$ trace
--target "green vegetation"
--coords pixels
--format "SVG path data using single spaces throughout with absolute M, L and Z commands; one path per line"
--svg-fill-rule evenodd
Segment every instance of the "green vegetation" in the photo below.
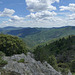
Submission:
M 58 67 L 60 68 L 58 69 L 63 71 L 64 69 L 67 73 L 68 69 L 71 69 L 71 72 L 75 72 L 75 59 L 74 61 L 75 57 L 75 36 L 70 36 L 65 38 L 64 37 L 59 39 L 60 40 L 57 40 L 47 45 L 47 43 L 45 46 L 41 45 L 35 48 L 37 49 L 34 49 L 34 53 L 35 57 L 36 60 L 45 61 L 49 62 L 55 69 Z
M 12 34 L 10 35 L 8 35 L 0 34 L 0 57 L 4 56 L 5 55 L 10 56 L 14 54 L 27 53 L 27 48 L 26 44 L 29 46 L 29 47 L 31 51 L 34 47 L 35 49 L 33 50 L 34 56 L 35 54 L 35 59 L 40 61 L 42 62 L 46 61 L 50 64 L 57 70 L 63 72 L 61 73 L 65 72 L 64 73 L 63 75 L 66 75 L 69 69 L 71 70 L 72 73 L 73 71 L 73 75 L 75 74 L 75 35 L 74 37 L 75 33 L 75 27 L 71 26 L 67 26 L 69 27 L 53 28 L 23 28 L 15 30 L 10 30 L 12 29 L 5 31 L 2 32 L 6 34 Z M 22 59 L 17 62 L 21 63 L 20 62 L 24 63 L 24 59 Z M 5 61 L 1 59 L 0 61 L 5 63 Z M 17 38 L 19 37 L 14 37 L 16 36 L 19 36 L 21 39 Z M 72 35 L 73 36 L 68 36 L 68 35 Z M 22 42 L 21 38 L 22 39 L 24 40 Z M 14 36 L 10 36 L 12 35 L 16 35 Z M 25 42 L 27 43 L 25 44 L 24 42 Z M 66 37 L 67 36 L 69 37 Z M 40 46 L 37 46 L 38 45 Z M 3 52 L 5 53 L 2 53 Z
M 63 68 L 69 68 L 69 65 L 66 63 L 58 63 L 58 67 Z
M 1 50 L 0 53 L 0 67 L 2 67 L 8 63 L 8 62 L 2 59 L 3 56 L 5 56 L 5 52 L 4 54 Z
M 62 74 L 63 75 L 68 75 L 68 71 L 69 72 L 67 68 L 59 68 Z
M 54 55 L 50 55 L 52 56 L 49 56 L 48 61 L 48 63 L 54 67 L 54 69 L 56 69 L 58 71 L 57 61 Z
M 71 63 L 71 71 L 74 72 L 75 72 L 75 60 L 72 60 Z
M 28 35 L 24 37 L 20 37 L 22 38 L 23 38 L 23 39 L 30 48 L 35 48 L 33 47 L 37 45 L 38 44 L 42 44 L 40 43 L 44 44 L 48 43 L 52 40 L 53 40 L 67 36 L 71 35 L 75 35 L 75 27 L 66 26 L 68 27 L 55 28 L 36 28 L 37 30 L 41 30 L 39 32 L 34 34 Z M 33 43 L 33 44 L 32 45 L 32 43 Z
M 20 63 L 24 63 L 24 59 L 21 59 L 17 62 Z
M 1 50 L 0 53 L 0 57 L 1 57 L 5 56 L 5 52 L 4 54 Z
M 0 53 L 0 67 L 2 67 L 7 64 L 7 61 L 3 60 L 2 57 L 5 56 L 5 52 L 4 54 L 1 50 Z
M 3 32 L 5 34 L 9 34 L 21 37 L 30 48 L 30 49 L 33 48 L 35 47 L 33 46 L 35 46 L 42 43 L 43 44 L 44 43 L 45 45 L 45 42 L 49 43 L 50 41 L 48 40 L 53 40 L 66 36 L 71 35 L 75 35 L 75 27 L 73 26 L 65 26 L 67 27 L 53 28 L 20 28 L 10 27 L 6 27 L 0 30 L 0 32 Z M 14 31 L 14 29 L 15 29 L 15 30 Z M 33 44 L 32 45 L 32 43 L 33 43 Z
M 13 55 L 14 54 L 27 53 L 27 48 L 24 42 L 17 37 L 9 35 L 0 34 L 0 51 L 4 52 L 7 56 Z
M 74 75 L 75 75 L 75 73 L 71 74 Z
M 44 46 L 38 46 L 34 51 L 35 56 L 36 60 L 42 60 L 40 59 L 47 60 L 50 55 L 55 55 L 55 57 L 57 57 L 58 62 L 64 63 L 62 62 L 67 62 L 75 58 L 75 36 L 70 36 L 67 38 L 63 38 L 53 42 L 47 45 L 47 44 Z M 67 58 L 72 58 L 70 60 Z M 47 57 L 46 58 L 46 56 L 47 56 Z
M 3 60 L 0 56 L 0 67 L 2 67 L 7 64 L 7 61 Z
M 61 70 L 62 75 L 67 75 L 69 71 L 69 65 L 66 63 L 58 63 L 58 68 L 60 72 Z

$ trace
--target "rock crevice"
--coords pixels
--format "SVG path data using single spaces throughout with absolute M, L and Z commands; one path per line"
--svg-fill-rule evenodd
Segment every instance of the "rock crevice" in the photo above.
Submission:
M 62 75 L 60 73 L 56 71 L 53 67 L 46 62 L 42 63 L 40 61 L 36 61 L 33 57 L 32 59 L 31 53 L 29 53 L 26 55 L 24 54 L 14 55 L 10 57 L 6 57 L 6 55 L 3 59 L 7 61 L 9 61 L 7 62 L 9 63 L 2 68 L 8 71 L 13 71 L 19 73 L 21 75 Z M 25 61 L 24 62 L 20 61 L 21 59 Z M 19 61 L 21 62 L 18 62 Z

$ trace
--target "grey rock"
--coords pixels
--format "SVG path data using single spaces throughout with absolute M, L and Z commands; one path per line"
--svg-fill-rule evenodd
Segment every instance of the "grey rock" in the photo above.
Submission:
M 9 63 L 2 68 L 8 71 L 13 71 L 19 73 L 21 75 L 62 75 L 54 69 L 51 65 L 46 62 L 42 63 L 40 61 L 36 61 L 33 57 L 34 56 L 30 53 L 26 54 L 28 55 L 22 54 L 20 54 L 14 55 L 10 57 L 4 57 L 3 59 L 7 61 L 9 61 L 7 62 Z M 20 62 L 20 63 L 17 62 L 21 59 L 24 59 L 24 63 Z
M 68 75 L 72 75 L 72 74 L 69 70 Z

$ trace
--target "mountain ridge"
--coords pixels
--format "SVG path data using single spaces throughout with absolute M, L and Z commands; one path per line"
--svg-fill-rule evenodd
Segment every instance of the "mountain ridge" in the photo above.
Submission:
M 30 27 L 18 29 L 20 28 L 18 28 L 14 30 L 2 30 L 4 31 L 1 30 L 2 33 L 7 34 L 14 35 L 19 37 L 23 39 L 29 47 L 32 47 L 37 45 L 38 44 L 44 43 L 51 40 L 56 39 L 70 35 L 75 35 L 75 26 L 67 26 L 63 27 L 59 27 L 47 28 L 30 28 Z

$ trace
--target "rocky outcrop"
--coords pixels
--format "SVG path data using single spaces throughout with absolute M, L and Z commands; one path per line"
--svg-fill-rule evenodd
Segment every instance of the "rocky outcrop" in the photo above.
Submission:
M 26 55 L 22 54 L 16 55 L 14 55 L 10 57 L 4 57 L 3 59 L 7 61 L 9 61 L 7 62 L 9 63 L 2 68 L 8 71 L 12 71 L 13 73 L 13 71 L 20 74 L 21 75 L 62 75 L 54 69 L 53 68 L 53 67 L 46 62 L 42 63 L 40 61 L 36 61 L 33 57 L 32 59 L 32 55 L 33 54 L 29 53 Z M 21 60 L 21 59 L 25 61 L 24 62 L 20 61 L 22 62 L 17 62 Z
M 72 75 L 71 70 L 70 72 L 69 70 L 68 75 Z

